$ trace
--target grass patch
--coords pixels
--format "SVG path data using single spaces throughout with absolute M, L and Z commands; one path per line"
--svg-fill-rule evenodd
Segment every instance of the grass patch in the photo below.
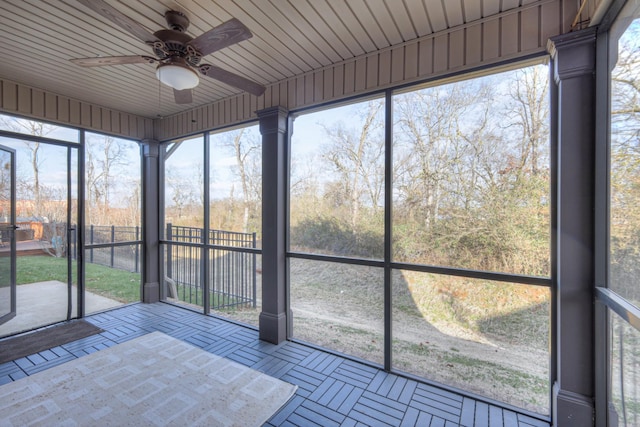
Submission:
M 87 263 L 85 267 L 85 281 L 87 291 L 125 303 L 140 301 L 140 274 Z M 22 256 L 17 258 L 17 272 L 16 281 L 18 285 L 52 280 L 56 280 L 66 283 L 67 279 L 67 258 L 58 258 L 47 256 Z M 76 267 L 75 262 L 73 262 L 73 270 L 75 275 Z
M 233 312 L 237 310 L 252 309 L 252 302 L 220 292 L 214 292 L 210 291 L 210 306 L 211 310 L 217 310 Z M 199 286 L 189 286 L 178 284 L 176 286 L 178 300 L 187 304 L 202 307 L 204 306 L 204 290 Z

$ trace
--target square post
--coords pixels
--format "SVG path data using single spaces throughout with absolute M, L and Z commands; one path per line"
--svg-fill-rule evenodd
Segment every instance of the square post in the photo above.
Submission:
M 596 151 L 595 130 L 595 54 L 596 28 L 584 30 L 555 37 L 550 40 L 549 47 L 553 63 L 553 76 L 558 91 L 553 99 L 552 114 L 557 117 L 552 135 L 557 152 L 556 215 L 557 256 L 553 259 L 556 285 L 555 314 L 555 360 L 556 374 L 552 399 L 553 425 L 570 426 L 593 426 L 594 420 L 595 369 L 594 365 L 595 219 L 595 155 Z
M 142 301 L 146 303 L 153 303 L 160 301 L 159 269 L 160 271 L 159 223 L 160 219 L 159 214 L 159 145 L 157 141 L 146 139 L 141 142 L 143 158 L 143 245 L 144 262 L 142 281 Z
M 262 309 L 259 319 L 259 333 L 260 339 L 277 344 L 287 339 L 287 321 L 289 317 L 286 306 L 286 219 L 287 169 L 286 156 L 288 111 L 280 106 L 257 111 L 262 137 L 262 255 Z

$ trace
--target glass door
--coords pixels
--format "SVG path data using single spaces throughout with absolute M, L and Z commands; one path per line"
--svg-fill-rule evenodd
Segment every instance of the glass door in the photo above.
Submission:
M 78 286 L 76 238 L 78 178 L 78 149 L 77 144 L 53 143 L 43 138 L 30 138 L 20 139 L 2 137 L 0 143 L 15 151 L 15 216 L 13 223 L 16 227 L 14 234 L 15 248 L 15 316 L 0 326 L 0 337 L 14 334 L 78 317 Z M 2 274 L 3 288 L 6 275 Z
M 0 145 L 0 324 L 5 323 L 16 316 L 16 270 L 15 225 L 15 151 L 7 147 Z

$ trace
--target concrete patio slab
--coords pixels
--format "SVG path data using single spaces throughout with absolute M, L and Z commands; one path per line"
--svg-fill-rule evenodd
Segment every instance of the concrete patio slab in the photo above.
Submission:
M 16 317 L 0 326 L 0 337 L 9 335 L 66 320 L 67 312 L 67 285 L 59 281 L 47 281 L 17 286 L 17 304 Z M 124 303 L 89 292 L 85 292 L 85 313 L 88 314 L 123 305 Z M 72 317 L 76 317 L 77 309 L 77 290 L 75 285 L 72 289 Z

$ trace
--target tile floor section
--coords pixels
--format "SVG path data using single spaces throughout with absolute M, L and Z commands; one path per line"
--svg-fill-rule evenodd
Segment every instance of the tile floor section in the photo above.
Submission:
M 275 345 L 259 341 L 257 331 L 216 318 L 167 304 L 134 304 L 85 318 L 106 332 L 0 365 L 0 385 L 151 332 L 160 331 L 218 355 L 225 357 L 299 386 L 295 396 L 277 413 L 270 419 L 266 426 L 487 426 L 522 426 L 549 427 L 546 422 L 396 375 L 347 359 L 292 342 Z

